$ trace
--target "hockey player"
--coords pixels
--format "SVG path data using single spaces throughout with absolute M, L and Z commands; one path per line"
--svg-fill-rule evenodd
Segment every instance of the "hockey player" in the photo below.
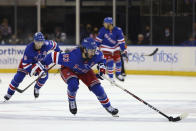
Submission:
M 72 50 L 64 52 L 53 52 L 47 55 L 43 61 L 41 63 L 44 65 L 48 65 L 52 63 L 56 63 L 57 64 L 62 65 L 61 71 L 60 71 L 62 79 L 67 83 L 68 87 L 67 91 L 70 111 L 73 115 L 77 113 L 76 96 L 77 91 L 79 87 L 79 80 L 81 80 L 89 89 L 91 91 L 95 94 L 102 105 L 110 114 L 115 115 L 118 113 L 118 109 L 112 107 L 108 98 L 100 82 L 91 68 L 93 66 L 96 64 L 100 65 L 99 66 L 99 71 L 98 75 L 99 77 L 105 74 L 105 62 L 106 62 L 101 51 L 96 50 L 97 46 L 96 47 L 96 42 L 91 38 L 85 38 L 82 42 L 80 47 L 77 47 Z
M 48 54 L 46 53 L 50 50 L 60 51 L 60 49 L 55 41 L 49 40 L 45 40 L 44 35 L 40 32 L 38 32 L 34 34 L 34 40 L 32 43 L 28 44 L 26 48 L 23 56 L 19 65 L 17 72 L 9 85 L 8 90 L 6 95 L 4 96 L 5 100 L 8 100 L 13 96 L 15 92 L 15 88 L 18 87 L 25 77 L 25 76 L 29 74 L 31 76 L 35 75 L 39 75 L 43 73 L 42 68 L 43 70 L 43 68 L 39 61 L 44 59 L 43 58 Z M 48 74 L 45 75 L 45 76 L 39 79 L 36 83 L 34 87 L 34 97 L 37 98 L 39 97 L 39 90 L 44 84 L 48 78 Z M 40 69 L 41 67 L 42 69 Z
M 113 25 L 113 21 L 111 17 L 106 17 L 104 20 L 104 24 L 103 22 L 104 27 L 101 28 L 97 37 L 96 38 L 97 45 L 101 48 L 100 49 L 103 53 L 107 61 L 106 62 L 107 70 L 109 77 L 112 80 L 110 81 L 114 81 L 113 77 L 114 67 L 114 62 L 115 64 L 115 70 L 116 78 L 121 81 L 124 81 L 124 77 L 121 74 L 122 63 L 121 60 L 121 53 L 123 56 L 127 56 L 127 52 L 125 48 L 125 42 L 122 30 L 118 27 L 114 27 Z

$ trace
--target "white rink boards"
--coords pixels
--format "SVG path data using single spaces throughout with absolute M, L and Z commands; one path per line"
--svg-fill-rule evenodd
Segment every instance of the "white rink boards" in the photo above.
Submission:
M 196 76 L 196 47 L 192 47 L 164 46 L 128 46 L 128 49 L 129 61 L 125 63 L 126 70 L 128 74 L 157 74 L 161 75 L 165 74 L 168 75 L 172 75 L 172 73 L 177 75 L 181 75 Z M 26 46 L 0 46 L 0 72 L 3 73 L 11 73 L 15 72 L 17 67 L 18 67 L 20 60 L 22 57 L 25 47 Z M 153 52 L 157 47 L 159 49 L 157 53 L 153 56 L 147 56 L 145 57 L 141 55 L 143 54 L 149 54 Z M 75 46 L 60 46 L 61 49 L 64 50 L 68 48 L 72 48 Z M 54 67 L 58 69 L 58 66 Z M 58 72 L 56 71 L 52 70 L 54 71 L 52 72 Z

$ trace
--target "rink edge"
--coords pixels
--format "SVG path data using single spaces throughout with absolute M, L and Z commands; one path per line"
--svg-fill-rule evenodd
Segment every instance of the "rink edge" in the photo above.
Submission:
M 126 74 L 133 75 L 162 75 L 177 76 L 196 76 L 196 72 L 192 72 L 176 71 L 158 71 L 142 70 L 128 70 L 127 69 Z M 0 73 L 14 73 L 18 70 L 15 69 L 0 69 Z M 49 72 L 51 73 L 56 73 L 60 72 L 56 69 L 54 69 Z

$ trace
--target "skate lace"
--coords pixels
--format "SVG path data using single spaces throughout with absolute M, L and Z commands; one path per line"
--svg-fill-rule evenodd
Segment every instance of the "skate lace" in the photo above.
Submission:
M 77 108 L 76 107 L 75 101 L 70 101 L 70 105 L 71 109 Z
M 8 98 L 11 98 L 12 95 L 6 94 L 7 99 Z
M 35 88 L 35 93 L 38 94 L 39 93 L 39 89 Z
M 110 105 L 107 109 L 108 111 L 112 112 L 116 109 L 114 108 L 111 106 Z

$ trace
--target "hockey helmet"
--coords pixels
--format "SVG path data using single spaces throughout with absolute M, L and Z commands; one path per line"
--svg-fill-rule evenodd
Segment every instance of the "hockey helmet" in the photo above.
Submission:
M 106 23 L 113 24 L 113 20 L 112 17 L 107 17 L 104 19 L 104 23 Z
M 91 49 L 96 49 L 97 47 L 95 40 L 93 38 L 87 37 L 89 38 L 84 38 L 81 44 L 83 48 L 88 49 L 86 50 Z
M 40 32 L 36 32 L 34 35 L 34 40 L 37 41 L 45 41 L 44 35 Z
M 94 56 L 97 48 L 97 46 L 95 40 L 93 38 L 87 37 L 89 38 L 84 38 L 81 44 L 81 45 L 83 52 L 83 54 L 84 52 L 87 59 L 93 58 L 91 57 Z

